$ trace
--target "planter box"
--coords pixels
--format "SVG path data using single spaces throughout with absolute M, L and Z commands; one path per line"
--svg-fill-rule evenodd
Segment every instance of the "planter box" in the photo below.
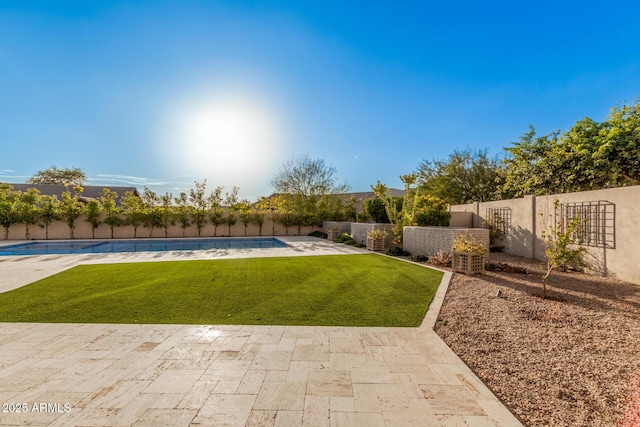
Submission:
M 483 273 L 485 270 L 485 255 L 476 253 L 453 251 L 452 266 L 454 272 L 460 272 L 466 274 L 470 274 Z
M 384 239 L 379 239 L 367 238 L 367 242 L 366 246 L 367 250 L 376 251 L 383 251 L 384 249 L 384 243 L 385 243 Z
M 339 230 L 333 230 L 329 229 L 328 232 L 328 240 L 333 241 L 335 241 L 339 236 L 341 234 Z

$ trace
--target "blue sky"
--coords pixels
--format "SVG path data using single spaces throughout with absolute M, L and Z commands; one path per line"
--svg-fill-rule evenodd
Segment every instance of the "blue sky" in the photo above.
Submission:
M 271 180 L 286 160 L 303 155 L 322 159 L 336 168 L 338 181 L 347 181 L 354 191 L 366 191 L 379 180 L 393 187 L 402 187 L 398 176 L 416 170 L 421 160 L 444 159 L 455 149 L 486 149 L 495 156 L 533 125 L 540 134 L 567 129 L 586 116 L 601 122 L 613 106 L 640 96 L 640 3 L 633 1 L 609 2 L 387 2 L 225 2 L 203 1 L 40 2 L 0 0 L 0 182 L 22 182 L 35 172 L 53 166 L 83 168 L 91 184 L 133 185 L 176 194 L 206 178 L 209 187 L 239 185 L 241 197 L 254 198 L 272 193 Z

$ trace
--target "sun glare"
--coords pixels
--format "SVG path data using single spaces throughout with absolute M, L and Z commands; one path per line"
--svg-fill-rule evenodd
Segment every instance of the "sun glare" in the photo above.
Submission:
M 216 102 L 195 108 L 183 116 L 180 127 L 180 140 L 183 166 L 193 173 L 219 181 L 233 175 L 238 186 L 247 178 L 268 171 L 279 156 L 282 145 L 282 135 L 275 114 L 255 103 L 240 99 L 218 99 Z

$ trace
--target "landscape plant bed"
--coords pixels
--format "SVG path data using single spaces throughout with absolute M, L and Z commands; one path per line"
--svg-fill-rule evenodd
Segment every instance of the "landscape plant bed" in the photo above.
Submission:
M 0 295 L 0 322 L 121 323 L 301 325 L 380 326 L 419 326 L 444 274 L 431 269 L 372 254 L 213 260 L 91 265 L 82 265 L 31 284 Z
M 534 261 L 508 255 L 491 253 L 491 262 L 501 262 L 513 267 L 512 271 L 524 269 L 530 274 L 490 271 L 478 276 L 454 275 L 445 298 L 435 330 L 444 340 L 508 406 L 517 415 L 529 426 L 632 426 L 630 407 L 640 408 L 640 402 L 631 402 L 631 397 L 640 398 L 638 387 L 640 383 L 640 286 L 613 279 L 579 273 L 553 272 L 548 288 L 549 299 L 542 299 L 541 279 L 545 271 L 540 261 Z

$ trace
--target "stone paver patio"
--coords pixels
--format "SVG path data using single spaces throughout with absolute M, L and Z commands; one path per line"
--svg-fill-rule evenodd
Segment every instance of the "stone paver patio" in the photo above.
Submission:
M 301 327 L 279 326 L 44 324 L 0 323 L 0 425 L 109 426 L 188 425 L 221 426 L 520 426 L 519 422 L 432 330 L 450 278 L 447 272 L 420 328 Z M 123 256 L 111 255 L 92 258 L 67 256 L 0 259 L 0 289 L 6 290 L 82 262 L 118 262 Z M 291 248 L 269 252 L 268 256 L 363 252 L 357 249 L 308 238 L 288 238 Z M 136 260 L 171 259 L 171 255 L 136 255 Z M 223 256 L 264 256 L 265 252 L 244 251 Z M 17 405 L 25 403 L 26 412 L 16 412 Z

